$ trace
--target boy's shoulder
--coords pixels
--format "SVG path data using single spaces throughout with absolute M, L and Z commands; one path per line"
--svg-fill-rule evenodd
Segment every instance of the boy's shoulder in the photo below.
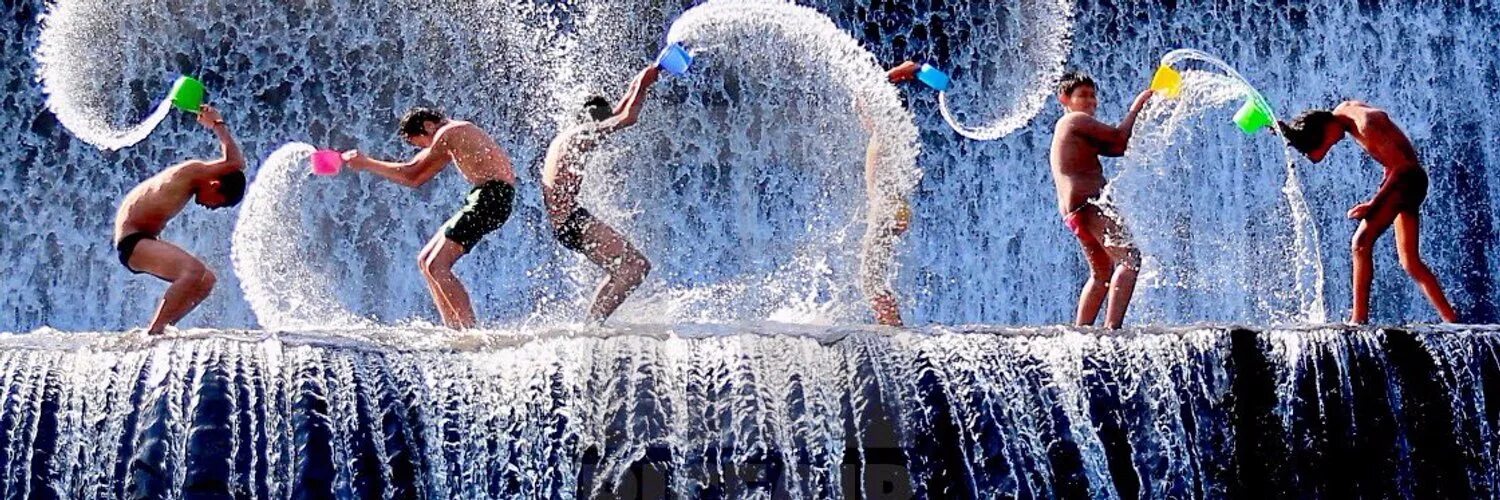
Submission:
M 1056 130 L 1059 132 L 1065 132 L 1070 130 L 1078 124 L 1094 120 L 1094 118 L 1083 112 L 1076 111 L 1074 112 L 1068 112 L 1061 116 L 1056 123 Z
M 1062 121 L 1096 120 L 1093 116 L 1086 112 L 1082 111 L 1068 111 L 1058 121 Z
M 434 137 L 454 135 L 469 130 L 477 130 L 477 127 L 471 122 L 460 120 L 448 120 L 450 121 L 435 132 Z
M 595 125 L 588 123 L 569 126 L 556 135 L 549 144 L 549 153 L 554 150 L 560 152 L 566 152 L 575 148 L 575 144 L 593 129 Z
M 149 181 L 155 181 L 160 183 L 189 182 L 199 177 L 204 175 L 204 170 L 208 162 L 201 159 L 188 159 L 172 165 L 152 177 Z
M 1366 102 L 1354 99 L 1349 99 L 1342 102 L 1335 107 L 1333 111 L 1355 108 L 1372 108 L 1373 106 Z

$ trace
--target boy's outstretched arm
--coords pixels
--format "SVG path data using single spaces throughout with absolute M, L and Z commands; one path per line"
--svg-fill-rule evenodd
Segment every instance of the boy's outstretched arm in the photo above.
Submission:
M 634 79 L 630 87 L 623 99 L 617 104 L 614 110 L 614 116 L 601 122 L 597 130 L 604 132 L 613 132 L 630 126 L 636 123 L 640 112 L 644 104 L 647 91 L 658 80 L 660 68 L 654 64 L 641 71 Z
M 419 187 L 432 179 L 449 161 L 450 156 L 440 141 L 432 147 L 424 149 L 404 163 L 389 162 L 373 159 L 356 150 L 346 151 L 342 156 L 351 169 L 368 171 L 401 185 L 414 188 Z
M 1123 156 L 1128 148 L 1129 142 L 1133 135 L 1133 130 L 1138 116 L 1155 91 L 1148 89 L 1137 96 L 1128 112 L 1117 128 L 1119 132 L 1118 141 L 1105 151 L 1106 155 L 1114 157 Z

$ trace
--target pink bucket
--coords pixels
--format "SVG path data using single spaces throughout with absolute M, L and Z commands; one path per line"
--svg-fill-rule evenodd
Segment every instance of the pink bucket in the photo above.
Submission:
M 311 164 L 313 173 L 322 176 L 330 176 L 338 174 L 343 164 L 342 154 L 338 151 L 326 150 L 320 150 L 313 153 L 311 157 Z

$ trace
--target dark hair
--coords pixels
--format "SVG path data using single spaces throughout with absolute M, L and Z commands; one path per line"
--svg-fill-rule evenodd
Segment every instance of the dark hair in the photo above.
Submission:
M 586 100 L 583 106 L 584 110 L 590 118 L 596 121 L 603 121 L 608 119 L 614 115 L 613 108 L 607 99 L 601 96 L 592 96 Z
M 247 179 L 243 171 L 236 171 L 219 177 L 219 193 L 224 196 L 225 202 L 219 207 L 231 207 L 240 203 L 245 195 Z
M 399 133 L 405 137 L 411 137 L 426 134 L 425 125 L 428 122 L 439 123 L 446 119 L 442 112 L 434 109 L 422 107 L 416 107 L 409 110 L 401 119 L 399 125 Z
M 1097 89 L 1095 82 L 1089 75 L 1080 71 L 1073 70 L 1065 73 L 1060 79 L 1058 83 L 1058 90 L 1061 95 L 1071 95 L 1072 92 L 1081 87 L 1086 86 Z
M 1318 148 L 1321 144 L 1325 134 L 1324 129 L 1335 120 L 1334 114 L 1326 110 L 1315 109 L 1306 111 L 1293 120 L 1290 124 L 1286 122 L 1278 122 L 1278 127 L 1283 135 L 1292 146 L 1299 151 L 1306 154 Z

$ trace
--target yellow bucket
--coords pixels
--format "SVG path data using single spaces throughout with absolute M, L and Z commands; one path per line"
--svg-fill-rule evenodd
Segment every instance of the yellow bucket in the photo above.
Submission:
M 1169 66 L 1165 65 L 1161 65 L 1156 72 L 1150 84 L 1151 89 L 1169 98 L 1176 98 L 1180 93 L 1182 80 L 1179 73 Z

